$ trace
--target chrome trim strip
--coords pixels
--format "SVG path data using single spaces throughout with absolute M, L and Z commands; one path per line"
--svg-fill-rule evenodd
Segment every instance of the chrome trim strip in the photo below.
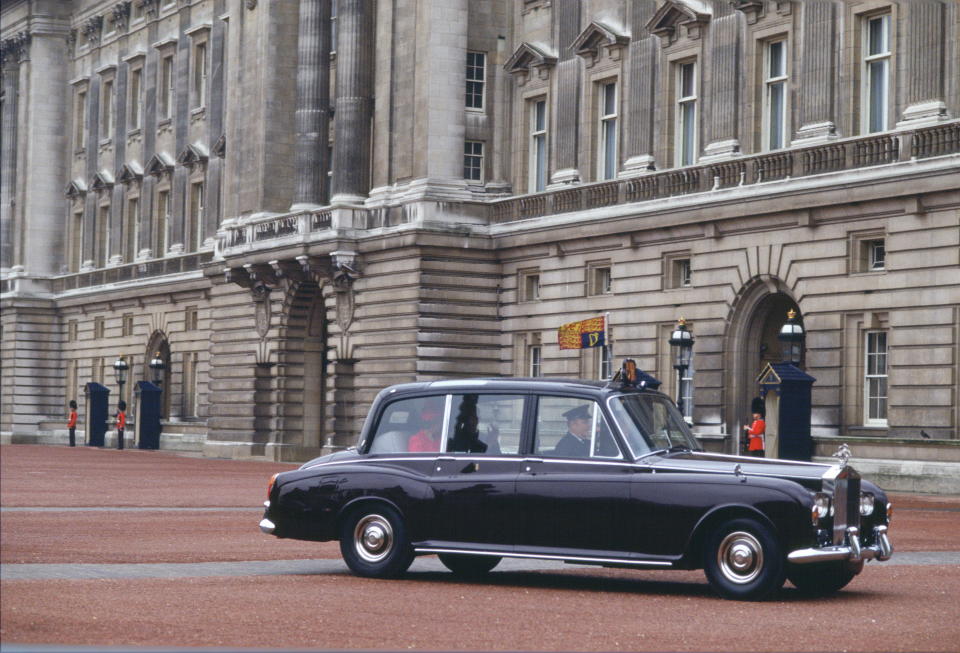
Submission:
M 819 463 L 803 461 L 797 461 L 777 458 L 765 459 L 760 459 L 750 456 L 745 456 L 734 454 L 727 454 L 711 452 L 699 451 L 695 452 L 698 456 L 711 457 L 736 458 L 754 462 L 763 462 L 767 460 L 773 463 L 781 461 L 791 464 L 822 467 L 829 467 L 832 465 L 825 463 Z
M 260 530 L 264 533 L 269 534 L 273 534 L 276 529 L 275 524 L 267 518 L 263 518 L 259 524 Z
M 517 558 L 559 560 L 563 561 L 601 563 L 622 564 L 644 566 L 661 566 L 672 567 L 674 563 L 666 561 L 637 560 L 578 556 L 566 556 L 546 554 L 531 554 L 511 552 L 470 550 L 435 547 L 415 547 L 415 553 L 448 553 Z

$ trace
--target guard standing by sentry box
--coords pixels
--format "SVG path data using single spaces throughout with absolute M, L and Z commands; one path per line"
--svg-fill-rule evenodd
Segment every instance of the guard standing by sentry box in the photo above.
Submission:
M 813 449 L 811 433 L 812 401 L 812 385 L 817 380 L 791 363 L 768 363 L 758 378 L 759 383 L 766 410 L 766 456 L 810 462 Z
M 135 390 L 136 400 L 138 404 L 136 412 L 137 418 L 135 424 L 135 438 L 139 449 L 159 449 L 161 426 L 160 420 L 161 414 L 161 403 L 162 391 L 158 386 L 148 381 L 138 381 Z
M 109 409 L 109 397 L 110 391 L 107 387 L 95 382 L 88 382 L 85 386 L 84 391 L 86 404 L 85 423 L 85 445 L 103 447 L 105 443 L 105 438 Z

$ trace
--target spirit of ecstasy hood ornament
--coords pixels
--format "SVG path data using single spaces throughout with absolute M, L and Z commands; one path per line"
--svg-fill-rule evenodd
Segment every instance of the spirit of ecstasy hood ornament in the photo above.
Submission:
M 837 450 L 831 457 L 837 458 L 842 466 L 846 466 L 852 454 L 851 450 L 847 444 L 845 442 L 839 446 Z

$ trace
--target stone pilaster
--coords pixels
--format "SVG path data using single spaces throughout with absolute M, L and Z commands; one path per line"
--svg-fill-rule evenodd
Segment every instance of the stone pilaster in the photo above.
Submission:
M 804 91 L 798 95 L 800 126 L 793 141 L 806 143 L 830 140 L 837 137 L 834 95 L 836 72 L 836 10 L 833 2 L 800 2 L 802 30 L 802 41 L 799 45 L 800 59 L 800 86 Z
M 651 0 L 637 0 L 632 3 L 631 26 L 632 39 L 629 48 L 629 68 L 625 90 L 627 101 L 623 106 L 624 118 L 623 143 L 625 159 L 620 177 L 628 177 L 643 174 L 654 169 L 654 132 L 655 94 L 657 86 L 658 58 L 661 49 L 658 37 L 648 34 L 645 26 L 656 10 L 656 3 Z
M 710 27 L 709 85 L 704 93 L 709 104 L 704 113 L 707 118 L 707 143 L 700 161 L 705 161 L 729 158 L 738 154 L 740 149 L 738 130 L 740 109 L 739 86 L 739 17 L 735 12 L 712 20 Z
M 556 136 L 554 142 L 552 169 L 551 186 L 573 183 L 578 183 L 582 178 L 578 160 L 581 75 L 580 76 L 581 63 L 572 50 L 571 45 L 578 35 L 580 27 L 580 2 L 576 0 L 556 0 L 553 7 L 554 31 L 559 53 L 559 61 L 556 68 L 558 97 L 555 106 L 564 108 L 556 113 Z
M 905 47 L 906 77 L 904 81 L 905 105 L 902 120 L 897 126 L 910 128 L 933 123 L 948 119 L 943 86 L 944 58 L 944 6 L 940 1 L 918 0 L 901 5 L 905 15 L 905 37 L 900 41 Z
M 296 181 L 292 209 L 306 208 L 323 204 L 329 162 L 327 142 L 329 125 L 330 47 L 330 0 L 301 0 L 298 45 L 297 98 L 296 120 Z
M 332 202 L 361 202 L 370 191 L 370 159 L 371 125 L 373 107 L 375 0 L 339 0 L 338 5 L 337 65 L 335 115 L 335 134 L 333 148 Z
M 0 271 L 7 272 L 13 264 L 14 209 L 15 205 L 14 194 L 16 187 L 17 163 L 19 75 L 19 52 L 14 49 L 13 39 L 3 42 L 0 57 L 2 65 L 3 112 L 2 117 L 2 132 L 0 146 Z

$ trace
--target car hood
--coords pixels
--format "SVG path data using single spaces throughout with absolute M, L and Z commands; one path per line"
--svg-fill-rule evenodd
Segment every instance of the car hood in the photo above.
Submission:
M 795 481 L 813 490 L 820 490 L 821 480 L 825 472 L 830 469 L 831 465 L 770 458 L 761 458 L 689 451 L 682 451 L 652 455 L 642 459 L 642 462 L 654 467 L 659 471 L 692 472 L 735 473 L 738 465 L 742 474 L 749 476 L 756 476 L 782 478 Z

